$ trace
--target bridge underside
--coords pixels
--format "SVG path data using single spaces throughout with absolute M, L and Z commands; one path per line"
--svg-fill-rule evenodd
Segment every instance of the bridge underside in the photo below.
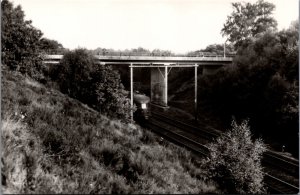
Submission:
M 165 108 L 168 108 L 168 75 L 170 72 L 172 68 L 181 67 L 190 68 L 194 68 L 195 72 L 195 110 L 197 106 L 197 69 L 198 65 L 196 64 L 179 65 L 177 64 L 155 64 L 157 65 L 150 64 L 152 65 L 146 64 L 135 64 L 131 63 L 130 68 L 130 75 L 131 80 L 130 84 L 131 88 L 131 104 L 133 107 L 133 74 L 134 68 L 151 68 L 151 103 L 158 106 Z M 130 114 L 133 116 L 133 113 Z
M 168 76 L 168 72 L 167 67 L 163 68 L 152 68 L 151 71 L 151 102 L 158 105 L 167 107 L 168 103 L 168 97 L 167 90 L 168 84 L 167 80 Z

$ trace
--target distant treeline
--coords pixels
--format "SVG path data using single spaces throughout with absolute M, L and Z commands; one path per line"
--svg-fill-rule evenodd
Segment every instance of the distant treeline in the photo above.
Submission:
M 224 56 L 224 45 L 218 44 L 213 44 L 208 46 L 204 49 L 198 50 L 180 54 L 171 52 L 172 51 L 166 50 L 155 49 L 151 51 L 147 49 L 140 47 L 136 49 L 117 50 L 111 49 L 102 48 L 98 48 L 92 51 L 94 55 L 111 56 L 168 56 L 189 57 L 217 57 Z M 233 50 L 233 45 L 226 45 L 225 50 L 225 55 L 228 56 L 233 56 L 237 53 Z

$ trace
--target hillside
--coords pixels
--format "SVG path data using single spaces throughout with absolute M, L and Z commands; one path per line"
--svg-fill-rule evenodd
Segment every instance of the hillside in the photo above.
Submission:
M 78 101 L 68 97 L 56 90 L 47 88 L 43 85 L 18 73 L 9 72 L 2 67 L 2 100 L 1 107 L 2 152 L 2 184 L 4 193 L 218 193 L 219 191 L 212 182 L 206 178 L 205 171 L 198 168 L 199 162 L 193 158 L 189 152 L 168 142 L 161 141 L 159 137 L 133 124 L 125 124 L 119 121 L 109 119 Z

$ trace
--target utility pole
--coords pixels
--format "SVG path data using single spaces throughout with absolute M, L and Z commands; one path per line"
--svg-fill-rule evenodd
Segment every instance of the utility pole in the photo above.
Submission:
M 195 111 L 194 109 L 195 115 L 195 121 L 197 121 L 197 106 L 198 108 L 197 101 L 197 79 L 198 81 L 197 77 L 198 73 L 197 74 L 197 69 L 198 65 L 196 63 L 195 66 L 195 90 L 194 88 L 195 92 L 194 90 L 195 94 L 194 104 L 195 102 L 194 106 L 196 107 L 194 107 Z
M 130 100 L 131 104 L 131 114 L 130 112 L 131 116 L 131 122 L 133 122 L 133 65 L 131 62 L 130 69 L 130 89 L 131 93 L 130 91 L 131 97 L 131 102 Z
M 224 59 L 226 56 L 226 43 L 228 39 L 226 39 L 224 43 Z

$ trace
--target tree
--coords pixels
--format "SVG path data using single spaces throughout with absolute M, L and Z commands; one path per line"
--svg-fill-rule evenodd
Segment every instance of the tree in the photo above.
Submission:
M 65 50 L 62 44 L 57 42 L 56 40 L 52 40 L 47 38 L 43 38 L 40 40 L 39 47 L 39 48 L 41 52 L 45 52 L 47 54 L 56 54 L 63 53 Z
M 146 55 L 150 54 L 150 51 L 144 48 L 140 47 L 136 48 L 138 49 L 132 49 L 131 52 L 136 55 Z
M 98 65 L 94 63 L 94 57 L 91 52 L 85 49 L 76 49 L 76 50 L 67 52 L 63 57 L 59 66 L 58 83 L 62 92 L 68 94 L 68 95 L 85 103 L 104 114 L 114 118 L 125 119 L 125 120 L 129 119 L 131 106 L 130 105 L 130 100 L 127 98 L 128 94 L 121 83 L 120 76 L 111 66 Z
M 276 20 L 271 16 L 274 9 L 275 9 L 275 5 L 271 3 L 267 2 L 263 0 L 258 0 L 255 4 L 247 3 L 232 3 L 233 8 L 233 12 L 228 16 L 225 24 L 221 31 L 223 36 L 228 36 L 228 40 L 233 43 L 236 49 L 244 43 L 255 37 L 259 34 L 268 30 L 275 30 L 277 26 Z
M 13 4 L 7 0 L 2 0 L 1 5 L 2 16 L 1 25 L 2 31 L 1 35 L 2 43 L 1 45 L 2 63 L 6 65 L 10 68 L 14 70 L 18 70 L 23 73 L 27 74 L 38 79 L 40 75 L 41 76 L 39 72 L 41 68 L 39 63 L 41 59 L 39 57 L 39 41 L 42 36 L 42 32 L 31 25 L 32 22 L 24 19 L 24 13 L 20 5 L 14 8 Z
M 63 92 L 74 98 L 81 100 L 85 97 L 85 93 L 88 92 L 87 87 L 91 81 L 91 75 L 93 68 L 94 63 L 93 60 L 93 56 L 89 52 L 84 49 L 77 49 L 66 53 L 60 63 L 59 67 L 60 71 L 58 73 L 58 77 L 61 90 Z
M 171 51 L 167 50 L 154 49 L 151 53 L 151 55 L 156 56 L 169 56 L 174 55 Z
M 216 56 L 217 55 L 224 55 L 224 45 L 222 44 L 210 44 L 205 49 L 195 50 L 197 51 L 192 51 L 187 53 L 187 56 L 199 56 L 212 55 Z M 226 44 L 226 48 L 225 51 L 226 55 L 228 55 L 235 54 L 236 53 L 232 44 Z
M 298 75 L 299 69 L 299 55 L 299 50 L 298 45 L 299 41 L 299 20 L 295 20 L 297 21 L 293 21 L 288 29 L 280 31 L 278 34 L 283 53 L 286 57 L 283 59 L 286 59 L 284 63 L 282 63 L 282 65 L 280 69 L 281 74 L 285 76 L 288 80 L 292 82 L 295 80 L 299 81 Z

